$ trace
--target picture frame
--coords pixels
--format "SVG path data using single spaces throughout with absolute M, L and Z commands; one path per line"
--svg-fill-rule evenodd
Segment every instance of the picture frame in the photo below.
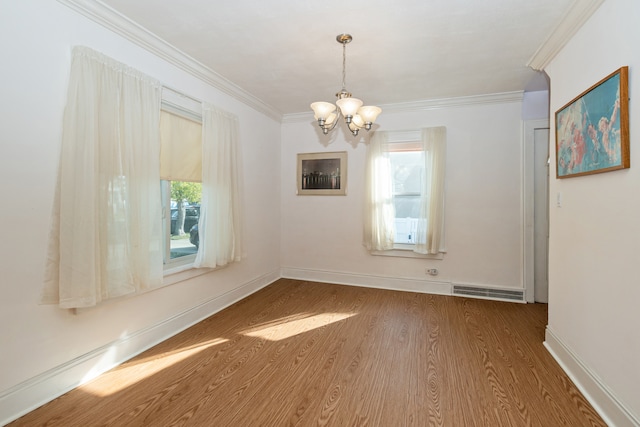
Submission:
M 628 67 L 624 66 L 602 79 L 558 110 L 555 114 L 556 129 L 556 178 L 561 179 L 613 171 L 630 167 L 629 142 L 628 77 Z
M 341 152 L 301 153 L 297 153 L 297 195 L 346 195 L 347 181 L 347 151 Z

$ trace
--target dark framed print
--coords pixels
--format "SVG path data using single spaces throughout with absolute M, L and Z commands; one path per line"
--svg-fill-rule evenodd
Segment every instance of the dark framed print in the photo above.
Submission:
M 347 151 L 343 152 L 305 153 L 297 153 L 297 195 L 346 195 L 347 173 Z

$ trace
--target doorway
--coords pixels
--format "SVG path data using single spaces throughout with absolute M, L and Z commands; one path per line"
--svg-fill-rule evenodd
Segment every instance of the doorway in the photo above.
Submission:
M 535 128 L 534 134 L 534 229 L 534 302 L 548 303 L 548 253 L 549 231 L 549 143 L 549 128 Z
M 523 247 L 523 284 L 525 291 L 525 298 L 528 303 L 538 302 L 543 303 L 548 303 L 548 247 L 549 225 L 549 121 L 545 119 L 524 121 L 523 160 L 524 164 L 523 189 L 523 218 L 524 224 Z

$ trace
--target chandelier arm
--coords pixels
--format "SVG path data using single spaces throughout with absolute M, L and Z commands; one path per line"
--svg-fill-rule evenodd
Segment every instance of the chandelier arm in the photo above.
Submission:
M 330 132 L 334 129 L 336 125 L 339 121 L 342 115 L 339 108 L 337 108 L 336 111 L 336 117 L 332 124 L 330 128 L 328 128 L 325 126 L 320 126 L 322 129 L 324 134 L 328 134 L 328 132 Z

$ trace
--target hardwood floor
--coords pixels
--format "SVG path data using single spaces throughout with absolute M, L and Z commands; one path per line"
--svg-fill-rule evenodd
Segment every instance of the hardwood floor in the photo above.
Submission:
M 257 293 L 216 314 L 85 385 L 16 420 L 11 426 L 317 426 L 601 426 L 605 425 L 542 345 L 547 317 L 546 305 L 529 305 L 315 283 L 282 279 Z

